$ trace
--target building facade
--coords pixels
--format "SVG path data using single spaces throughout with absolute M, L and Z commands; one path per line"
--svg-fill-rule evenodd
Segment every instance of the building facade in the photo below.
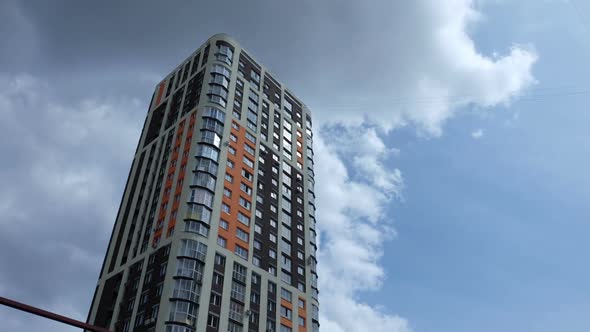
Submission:
M 212 37 L 156 86 L 132 164 L 88 317 L 89 323 L 116 331 L 165 331 L 169 332 L 214 331 L 319 331 L 314 181 L 311 118 L 309 109 L 232 39 L 220 33 Z

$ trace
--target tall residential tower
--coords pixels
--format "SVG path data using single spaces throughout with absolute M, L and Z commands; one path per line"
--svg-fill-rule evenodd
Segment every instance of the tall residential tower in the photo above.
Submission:
M 156 86 L 131 167 L 87 321 L 114 331 L 165 331 L 169 332 L 216 331 L 319 331 L 313 160 L 311 116 L 306 106 L 234 40 L 222 33 L 212 37 Z

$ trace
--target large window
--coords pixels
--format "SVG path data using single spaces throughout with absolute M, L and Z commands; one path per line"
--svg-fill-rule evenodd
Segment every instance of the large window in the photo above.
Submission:
M 194 174 L 192 186 L 198 186 L 206 188 L 212 191 L 214 191 L 216 182 L 215 178 L 211 175 L 207 173 L 201 172 L 196 172 L 198 173 Z
M 206 117 L 210 117 L 215 119 L 223 123 L 225 122 L 225 113 L 222 111 L 214 107 L 205 107 L 203 112 L 203 116 Z
M 209 230 L 206 226 L 199 222 L 190 220 L 186 220 L 188 221 L 185 221 L 185 232 L 187 232 L 199 234 L 207 238 L 209 234 Z
M 229 69 L 228 69 L 224 66 L 216 64 L 212 66 L 212 68 L 211 73 L 218 74 L 222 75 L 229 79 L 231 77 L 231 73 Z
M 217 120 L 210 118 L 205 117 L 204 119 L 203 117 L 203 128 L 209 130 L 211 130 L 215 132 L 220 135 L 224 134 L 223 133 L 223 129 L 224 127 L 222 123 Z
M 225 63 L 231 66 L 232 65 L 233 57 L 233 49 L 227 45 L 221 44 L 219 45 L 218 46 L 217 51 L 215 55 L 217 60 Z
M 249 221 L 250 221 L 249 217 L 248 217 L 240 212 L 238 212 L 238 216 L 237 218 L 239 222 L 247 226 L 249 226 Z
M 174 298 L 181 299 L 193 302 L 198 303 L 200 292 L 200 288 L 196 282 L 192 280 L 184 279 L 175 279 L 175 284 L 172 297 Z
M 204 205 L 210 208 L 212 207 L 213 199 L 214 195 L 209 191 L 201 188 L 191 189 L 191 193 L 189 202 L 200 204 Z
M 216 176 L 218 167 L 216 163 L 210 159 L 198 158 L 197 163 L 195 170 L 200 171 L 206 172 L 213 175 L 214 176 Z
M 281 297 L 287 301 L 290 302 L 292 302 L 292 293 L 286 289 L 285 288 L 281 288 Z
M 292 319 L 292 311 L 288 308 L 284 306 L 281 306 L 281 316 L 286 318 L 290 320 Z
M 171 304 L 170 311 L 169 320 L 179 322 L 186 323 L 191 326 L 195 327 L 197 316 L 197 305 L 193 303 L 185 301 L 173 301 Z
M 236 236 L 240 239 L 246 242 L 250 241 L 249 240 L 249 234 L 246 232 L 245 232 L 239 228 L 237 228 L 236 231 Z
M 241 284 L 236 282 L 232 282 L 231 295 L 232 298 L 237 300 L 241 302 L 245 302 L 245 296 L 246 290 L 245 286 Z
M 196 280 L 201 280 L 202 274 L 203 265 L 195 260 L 187 258 L 179 258 L 177 262 L 177 271 L 175 275 L 190 278 Z
M 218 148 L 220 147 L 221 141 L 221 136 L 216 133 L 212 131 L 204 130 L 201 133 L 201 142 L 203 143 L 207 143 L 213 145 Z
M 211 211 L 206 207 L 202 205 L 195 204 L 189 203 L 189 205 L 186 216 L 187 219 L 191 219 L 201 221 L 207 224 L 210 224 L 211 215 Z
M 195 258 L 205 262 L 205 258 L 207 250 L 207 246 L 204 244 L 194 240 L 182 239 L 181 247 L 179 252 L 179 256 L 183 256 Z
M 196 154 L 198 157 L 202 157 L 207 158 L 213 160 L 217 162 L 218 161 L 219 153 L 218 149 L 215 148 L 207 145 L 198 145 Z M 216 121 L 212 120 L 210 120 L 216 123 L 218 123 Z
M 247 268 L 244 266 L 240 264 L 236 263 L 234 263 L 233 270 L 233 278 L 243 283 L 247 282 L 246 281 L 247 273 Z
M 233 301 L 230 301 L 229 316 L 229 318 L 233 320 L 238 322 L 242 322 L 243 312 L 243 305 Z

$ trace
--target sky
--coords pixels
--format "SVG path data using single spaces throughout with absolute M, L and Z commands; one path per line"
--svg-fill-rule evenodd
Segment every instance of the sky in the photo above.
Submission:
M 387 332 L 588 331 L 590 327 L 590 268 L 587 263 L 590 228 L 590 136 L 586 133 L 590 115 L 586 106 L 590 100 L 590 4 L 577 0 L 534 0 L 298 1 L 140 1 L 83 3 L 79 1 L 4 0 L 0 4 L 0 205 L 0 295 L 85 320 L 149 100 L 155 84 L 215 32 L 226 32 L 237 40 L 307 104 L 314 116 L 320 287 L 321 332 L 366 331 Z M 0 331 L 36 331 L 67 332 L 75 329 L 0 307 Z

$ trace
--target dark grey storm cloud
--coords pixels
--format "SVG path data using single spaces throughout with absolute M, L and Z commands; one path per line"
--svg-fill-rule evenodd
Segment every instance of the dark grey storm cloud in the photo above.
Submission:
M 340 89 L 350 90 L 363 86 L 377 85 L 389 79 L 379 74 L 387 69 L 391 55 L 389 46 L 385 46 L 390 36 L 392 21 L 402 19 L 412 13 L 396 14 L 400 6 L 383 0 L 366 9 L 355 3 L 329 0 L 319 3 L 315 1 L 197 1 L 193 0 L 151 1 L 134 0 L 126 1 L 20 1 L 7 0 L 9 9 L 4 10 L 5 22 L 1 35 L 7 43 L 1 58 L 11 60 L 2 62 L 0 68 L 13 72 L 31 71 L 51 77 L 64 84 L 72 83 L 69 90 L 78 88 L 79 84 L 68 81 L 72 74 L 90 76 L 75 79 L 88 80 L 90 84 L 102 83 L 101 88 L 122 90 L 134 89 L 128 84 L 113 84 L 104 80 L 140 73 L 165 74 L 212 34 L 223 32 L 232 35 L 279 76 L 292 78 L 290 84 L 297 93 L 319 95 L 332 94 Z

